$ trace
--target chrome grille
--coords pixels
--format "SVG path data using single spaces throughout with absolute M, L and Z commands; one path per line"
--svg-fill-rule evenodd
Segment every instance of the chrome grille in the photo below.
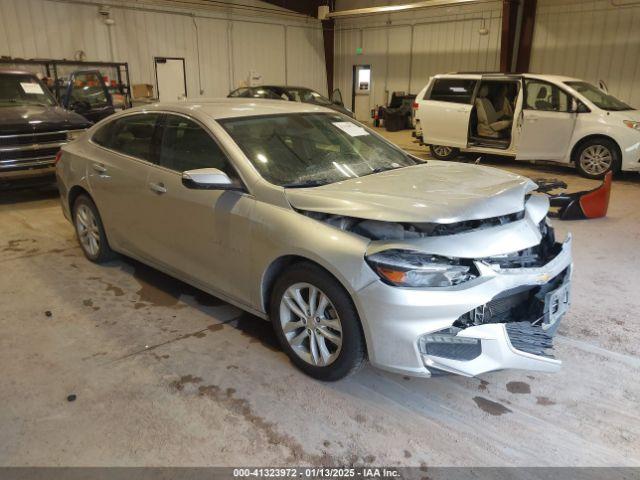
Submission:
M 0 135 L 0 171 L 19 170 L 33 168 L 43 168 L 52 166 L 56 155 L 60 149 L 68 140 L 69 131 L 65 130 L 59 131 L 37 132 L 24 134 L 6 135 Z

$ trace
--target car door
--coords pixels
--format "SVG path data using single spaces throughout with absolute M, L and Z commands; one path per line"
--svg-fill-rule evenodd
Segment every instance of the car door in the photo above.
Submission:
M 64 108 L 71 110 L 83 116 L 92 122 L 96 122 L 114 113 L 115 112 L 111 95 L 107 87 L 104 83 L 101 73 L 97 70 L 90 70 L 86 71 L 77 71 L 72 73 L 69 78 L 69 83 L 62 102 Z
M 254 198 L 243 189 L 241 180 L 227 156 L 209 131 L 195 119 L 175 114 L 166 114 L 163 121 L 159 161 L 148 177 L 147 187 L 152 197 L 147 213 L 148 232 L 154 255 L 183 278 L 189 279 L 206 288 L 214 289 L 245 303 L 249 302 L 249 283 L 251 269 L 250 254 L 251 224 L 249 219 L 255 203 Z M 240 190 L 209 190 L 189 188 L 182 183 L 182 172 L 201 168 L 218 168 L 227 174 Z
M 155 159 L 156 129 L 160 115 L 156 113 L 150 112 L 127 115 L 116 119 L 103 126 L 93 135 L 91 142 L 95 147 L 95 152 L 88 166 L 87 176 L 91 192 L 100 212 L 112 246 L 137 255 L 145 251 L 143 223 L 145 198 L 147 194 L 146 182 L 149 170 Z
M 435 78 L 426 93 L 425 97 L 417 114 L 420 121 L 424 143 L 432 145 L 439 145 L 460 148 L 467 147 L 468 139 L 469 123 L 473 106 L 472 101 L 475 88 L 479 80 L 474 79 L 454 77 Z
M 556 85 L 542 80 L 525 78 L 524 85 L 522 108 L 518 118 L 518 139 L 516 147 L 516 160 L 560 160 L 565 157 L 573 135 L 577 118 L 577 113 L 571 111 L 572 101 L 572 96 Z

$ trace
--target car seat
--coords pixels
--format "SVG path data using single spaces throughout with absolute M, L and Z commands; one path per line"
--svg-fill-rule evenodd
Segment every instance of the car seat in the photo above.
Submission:
M 501 116 L 496 112 L 492 103 L 487 97 L 489 93 L 489 89 L 488 85 L 482 85 L 475 102 L 478 120 L 477 130 L 479 136 L 491 138 L 500 138 L 504 136 L 503 132 L 510 128 L 512 124 L 512 120 L 498 120 Z
M 546 87 L 541 87 L 537 95 L 535 106 L 536 110 L 542 110 L 547 111 L 556 110 L 551 102 L 547 101 L 548 92 Z

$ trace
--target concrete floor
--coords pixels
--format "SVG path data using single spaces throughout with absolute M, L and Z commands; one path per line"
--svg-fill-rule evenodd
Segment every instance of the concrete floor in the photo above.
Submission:
M 411 379 L 367 368 L 342 382 L 327 384 L 314 381 L 295 370 L 277 346 L 269 324 L 132 260 L 123 259 L 98 267 L 83 258 L 70 225 L 62 216 L 55 190 L 4 193 L 0 199 L 0 338 L 0 465 L 157 466 L 331 464 L 502 466 L 640 465 L 640 413 L 639 297 L 640 175 L 627 175 L 615 181 L 609 215 L 606 219 L 555 223 L 559 232 L 572 231 L 576 240 L 573 307 L 562 324 L 555 354 L 565 362 L 560 374 L 507 371 L 470 379 L 451 376 L 428 379 Z M 495 159 L 489 164 L 534 177 L 561 177 L 575 190 L 593 184 L 560 167 L 533 167 Z M 426 157 L 426 150 L 412 143 L 408 131 L 389 135 L 400 146 Z

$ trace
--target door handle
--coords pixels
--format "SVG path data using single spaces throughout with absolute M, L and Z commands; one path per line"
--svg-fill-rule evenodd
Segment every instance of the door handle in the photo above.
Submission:
M 107 171 L 106 167 L 102 164 L 97 163 L 93 163 L 92 166 L 93 170 L 99 173 L 100 174 L 105 174 Z
M 537 117 L 529 117 L 528 116 L 527 121 L 531 123 L 536 122 L 540 119 Z
M 167 190 L 163 183 L 149 183 L 149 188 L 156 193 L 161 194 L 163 194 L 167 192 Z

